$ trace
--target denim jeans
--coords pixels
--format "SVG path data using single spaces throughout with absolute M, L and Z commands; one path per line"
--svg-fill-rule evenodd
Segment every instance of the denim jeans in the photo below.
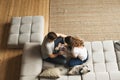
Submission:
M 45 59 L 45 61 L 55 64 L 65 65 L 67 62 L 65 57 L 61 55 L 58 56 L 54 58 L 49 58 L 49 57 Z
M 88 60 L 88 57 L 83 61 L 78 58 L 72 58 L 68 61 L 67 65 L 70 67 L 72 67 L 76 65 L 80 65 L 84 63 Z

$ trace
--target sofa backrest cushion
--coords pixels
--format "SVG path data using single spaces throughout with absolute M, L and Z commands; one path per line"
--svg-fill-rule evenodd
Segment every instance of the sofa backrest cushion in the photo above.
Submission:
M 91 71 L 96 72 L 105 72 L 118 71 L 118 67 L 117 63 L 116 56 L 114 48 L 114 45 L 112 40 L 106 40 L 104 41 L 97 41 L 89 42 L 85 42 L 85 46 L 87 49 L 89 54 L 89 58 L 87 62 L 88 66 L 90 67 Z

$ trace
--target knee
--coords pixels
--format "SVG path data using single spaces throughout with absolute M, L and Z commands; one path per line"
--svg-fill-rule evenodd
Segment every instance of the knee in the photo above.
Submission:
M 60 64 L 64 64 L 63 65 L 67 63 L 67 60 L 63 60 L 61 61 L 62 63 Z
M 83 64 L 83 62 L 79 61 L 72 61 L 72 60 L 68 62 L 68 66 L 70 67 L 74 67 L 74 66 Z
M 68 66 L 71 67 L 75 66 L 76 65 L 72 62 L 68 62 Z
M 60 59 L 55 61 L 57 62 L 55 63 L 63 65 L 67 63 L 66 59 Z

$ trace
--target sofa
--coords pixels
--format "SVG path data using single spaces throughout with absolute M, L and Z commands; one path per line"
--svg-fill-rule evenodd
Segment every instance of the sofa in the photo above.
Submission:
M 20 80 L 120 80 L 120 51 L 114 47 L 114 44 L 119 41 L 107 40 L 103 40 L 105 41 L 94 41 L 90 42 L 86 41 L 84 44 L 88 51 L 89 57 L 88 61 L 86 63 L 90 69 L 90 72 L 83 75 L 68 75 L 64 74 L 69 70 L 63 66 L 59 65 L 54 65 L 43 61 L 41 57 L 41 44 L 39 43 L 26 43 L 24 46 L 22 60 L 21 72 L 20 76 Z M 45 67 L 46 66 L 54 67 L 58 67 L 58 66 L 63 69 L 63 72 L 61 72 L 61 77 L 56 79 L 51 79 L 41 78 L 37 76 L 42 72 L 43 67 L 44 69 Z
M 26 16 L 16 17 L 12 17 L 11 22 L 10 30 L 9 33 L 8 44 L 8 48 L 23 48 L 24 44 L 27 42 L 35 42 L 42 43 L 42 41 L 44 37 L 43 34 L 44 36 L 44 16 L 40 16 L 39 15 L 35 16 Z

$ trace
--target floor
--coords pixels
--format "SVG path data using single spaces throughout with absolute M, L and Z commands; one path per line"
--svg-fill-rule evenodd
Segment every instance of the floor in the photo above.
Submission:
M 19 80 L 20 68 L 21 62 L 22 50 L 20 49 L 8 49 L 7 46 L 7 41 L 10 25 L 11 18 L 14 16 L 26 16 L 43 15 L 45 18 L 45 35 L 48 31 L 49 17 L 49 0 L 0 0 L 0 80 Z

